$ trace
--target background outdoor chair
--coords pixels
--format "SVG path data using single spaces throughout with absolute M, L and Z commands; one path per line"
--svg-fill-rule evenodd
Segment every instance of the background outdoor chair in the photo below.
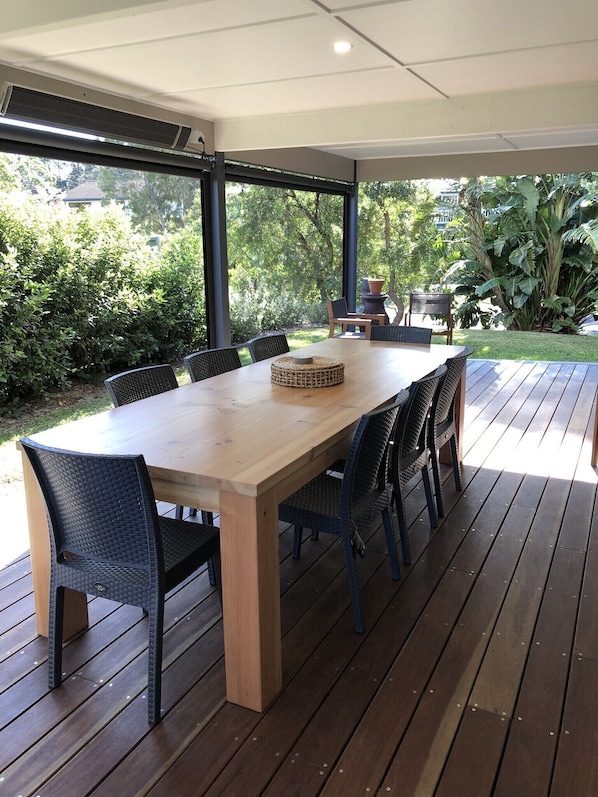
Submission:
M 197 382 L 241 367 L 241 363 L 237 349 L 234 347 L 224 347 L 205 350 L 192 353 L 184 357 L 184 362 L 192 382 Z
M 431 340 L 432 332 L 431 328 L 427 327 L 409 326 L 402 326 L 391 324 L 382 326 L 380 325 L 372 327 L 370 335 L 370 339 L 403 343 L 430 344 Z
M 25 437 L 21 442 L 37 478 L 45 501 L 49 523 L 51 554 L 48 651 L 48 681 L 50 690 L 60 685 L 62 678 L 63 607 L 65 588 L 143 608 L 148 613 L 148 721 L 153 725 L 160 721 L 164 602 L 166 594 L 213 557 L 219 564 L 219 531 L 214 527 L 158 516 L 153 490 L 143 456 L 110 456 L 71 452 L 43 446 Z
M 433 374 L 413 382 L 409 387 L 408 399 L 402 406 L 396 423 L 395 432 L 390 444 L 390 471 L 388 477 L 393 489 L 393 496 L 396 506 L 404 564 L 411 564 L 410 549 L 405 509 L 404 487 L 416 474 L 421 473 L 431 528 L 437 527 L 437 518 L 434 500 L 432 493 L 428 468 L 431 456 L 430 445 L 428 441 L 428 416 L 439 382 L 446 372 L 446 366 L 442 365 Z
M 276 333 L 274 334 L 257 337 L 247 341 L 246 345 L 249 350 L 251 358 L 254 363 L 274 356 L 283 355 L 290 351 L 287 339 L 285 333 Z
M 447 344 L 452 344 L 453 332 L 453 320 L 452 311 L 453 293 L 411 293 L 409 300 L 409 308 L 406 317 L 406 325 L 413 325 L 413 316 L 430 317 L 431 323 L 432 335 L 444 335 L 447 339 Z
M 431 460 L 438 517 L 444 517 L 444 510 L 439 465 L 438 450 L 448 442 L 450 447 L 455 490 L 462 491 L 461 472 L 457 444 L 457 431 L 455 413 L 455 407 L 457 391 L 467 362 L 467 357 L 473 353 L 473 348 L 469 346 L 464 352 L 446 361 L 446 372 L 440 381 L 436 394 L 432 403 L 429 419 L 428 439 L 431 452 Z
M 329 333 L 328 337 L 360 337 L 369 339 L 372 326 L 385 324 L 387 320 L 385 314 L 377 314 L 355 313 L 348 311 L 345 297 L 334 300 L 327 300 L 327 307 L 329 322 Z M 363 330 L 363 332 L 357 332 L 351 331 L 356 327 Z M 336 333 L 336 326 L 341 326 L 341 333 Z
M 362 416 L 356 429 L 346 461 L 342 478 L 324 471 L 286 499 L 279 507 L 279 520 L 295 525 L 293 553 L 295 560 L 300 557 L 303 527 L 310 528 L 315 540 L 319 531 L 338 535 L 342 542 L 353 608 L 355 630 L 361 634 L 364 630 L 363 606 L 355 555 L 363 556 L 365 548 L 360 532 L 364 531 L 378 512 L 382 513 L 392 578 L 396 580 L 400 578 L 400 569 L 390 508 L 390 494 L 385 478 L 389 440 L 401 405 L 408 397 L 407 391 L 402 391 L 394 404 Z
M 104 383 L 115 407 L 123 405 L 168 391 L 179 387 L 173 367 L 169 364 L 160 364 L 141 367 L 122 372 L 106 379 Z

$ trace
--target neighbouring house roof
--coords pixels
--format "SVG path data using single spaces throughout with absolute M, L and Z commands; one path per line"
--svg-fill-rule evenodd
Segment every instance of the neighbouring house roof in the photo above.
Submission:
M 106 198 L 106 196 L 99 186 L 97 181 L 87 181 L 67 191 L 62 198 L 63 201 L 69 203 L 94 202 L 100 202 Z

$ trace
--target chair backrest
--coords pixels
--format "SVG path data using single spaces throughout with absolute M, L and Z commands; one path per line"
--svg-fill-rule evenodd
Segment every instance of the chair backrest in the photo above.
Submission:
M 433 434 L 434 429 L 454 421 L 454 406 L 456 393 L 469 356 L 473 353 L 473 348 L 469 346 L 461 353 L 446 360 L 446 372 L 439 382 L 436 394 L 433 401 L 430 414 L 430 430 Z
M 343 318 L 347 317 L 348 309 L 346 300 L 343 296 L 342 298 L 327 301 L 327 308 L 329 321 L 335 318 Z
M 53 558 L 59 560 L 67 553 L 106 564 L 132 566 L 155 573 L 162 564 L 162 550 L 158 531 L 159 523 L 152 486 L 143 456 L 101 455 L 68 451 L 44 446 L 25 437 L 20 441 L 38 480 L 46 506 L 50 527 Z
M 428 450 L 427 431 L 427 424 L 429 412 L 440 381 L 446 372 L 446 366 L 442 365 L 432 374 L 415 381 L 410 386 L 408 400 L 402 405 L 395 429 L 392 448 L 392 463 L 398 472 L 408 468 L 418 460 Z
M 410 296 L 410 313 L 417 314 L 439 316 L 448 316 L 452 311 L 453 294 L 449 293 L 412 293 Z
M 252 362 L 257 362 L 275 356 L 282 355 L 290 351 L 287 339 L 285 333 L 274 333 L 276 334 L 261 336 L 248 341 L 246 345 L 249 350 Z
M 432 334 L 441 334 L 447 336 L 447 343 L 452 343 L 453 318 L 452 313 L 453 293 L 411 293 L 409 300 L 409 308 L 406 321 L 411 326 L 413 315 L 426 316 L 442 320 L 444 327 L 437 329 L 432 328 Z
M 384 484 L 389 442 L 400 410 L 410 395 L 404 389 L 398 395 L 394 403 L 362 416 L 355 431 L 345 464 L 341 494 L 341 513 L 348 518 L 352 515 L 352 508 L 357 508 L 379 485 Z
M 184 357 L 184 361 L 192 382 L 197 382 L 241 367 L 241 361 L 236 347 L 226 347 L 224 348 L 216 348 L 192 353 Z
M 107 378 L 104 383 L 115 407 L 127 404 L 177 388 L 178 384 L 173 367 L 168 364 L 139 367 Z
M 402 326 L 391 324 L 376 325 L 371 328 L 370 335 L 370 339 L 375 340 L 405 343 L 428 344 L 431 342 L 432 332 L 431 328 L 414 326 Z

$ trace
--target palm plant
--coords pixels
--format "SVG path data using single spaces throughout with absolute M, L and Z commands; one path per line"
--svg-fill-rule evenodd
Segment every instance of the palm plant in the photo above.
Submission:
M 463 192 L 462 217 L 459 228 L 464 234 L 461 241 L 465 255 L 452 267 L 451 278 L 458 283 L 457 292 L 467 297 L 457 315 L 466 323 L 482 316 L 481 305 L 486 304 L 486 322 L 503 323 L 509 329 L 560 331 L 575 331 L 580 320 L 593 311 L 598 295 L 598 217 L 597 184 L 592 175 L 552 175 L 471 180 Z

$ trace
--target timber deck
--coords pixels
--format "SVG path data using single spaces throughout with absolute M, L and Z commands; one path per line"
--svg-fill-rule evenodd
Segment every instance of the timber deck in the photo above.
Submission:
M 363 636 L 353 633 L 349 595 L 339 542 L 322 534 L 318 542 L 305 541 L 300 562 L 291 559 L 291 532 L 281 526 L 280 544 L 284 690 L 263 715 L 225 702 L 222 627 L 218 599 L 204 571 L 172 594 L 166 604 L 162 723 L 150 729 L 145 698 L 147 629 L 142 612 L 97 598 L 89 602 L 90 630 L 65 646 L 63 686 L 47 691 L 46 640 L 36 636 L 29 559 L 26 554 L 0 572 L 0 796 L 78 797 L 107 795 L 282 797 L 399 795 L 403 797 L 589 797 L 598 793 L 598 553 L 595 508 L 597 478 L 590 459 L 598 364 L 471 361 L 468 366 L 464 440 L 464 492 L 456 494 L 446 472 L 445 501 L 448 513 L 435 530 L 429 528 L 422 486 L 415 480 L 407 502 L 413 560 L 399 583 L 391 581 L 381 530 L 374 527 L 360 568 L 368 631 Z

